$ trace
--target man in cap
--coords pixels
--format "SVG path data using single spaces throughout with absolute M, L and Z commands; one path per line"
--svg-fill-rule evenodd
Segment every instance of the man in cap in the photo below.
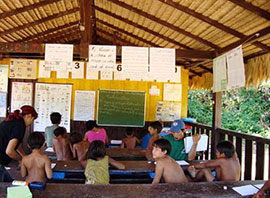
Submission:
M 172 149 L 169 156 L 176 160 L 186 160 L 190 161 L 194 159 L 196 156 L 196 150 L 198 142 L 200 139 L 200 135 L 193 135 L 193 145 L 189 153 L 185 153 L 184 149 L 185 149 L 184 143 L 184 139 L 186 135 L 185 132 L 185 125 L 183 121 L 181 120 L 175 120 L 172 124 L 170 129 L 171 133 L 171 134 L 164 136 L 163 138 L 168 140 L 170 143 L 172 147 Z

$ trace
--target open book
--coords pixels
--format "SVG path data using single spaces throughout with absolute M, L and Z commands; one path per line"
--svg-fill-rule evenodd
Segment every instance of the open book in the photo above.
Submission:
M 196 151 L 203 151 L 207 150 L 208 140 L 208 136 L 204 134 L 201 134 L 201 137 L 198 143 Z M 189 153 L 193 145 L 193 141 L 192 136 L 187 136 L 189 137 L 184 138 L 185 152 L 188 153 Z

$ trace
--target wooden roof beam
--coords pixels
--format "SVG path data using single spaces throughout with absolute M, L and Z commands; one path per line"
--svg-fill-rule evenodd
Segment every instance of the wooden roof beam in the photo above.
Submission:
M 269 21 L 270 19 L 270 13 L 265 10 L 262 9 L 253 5 L 253 4 L 248 2 L 244 0 L 227 0 L 229 1 L 247 10 L 248 10 L 257 15 L 264 18 L 265 19 Z
M 79 25 L 78 24 L 77 20 L 76 22 L 72 22 L 61 26 L 55 27 L 57 28 L 52 28 L 40 33 L 32 35 L 28 37 L 24 38 L 20 40 L 15 41 L 17 42 L 24 42 L 37 39 L 41 37 L 47 36 L 46 35 L 60 30 L 63 29 L 70 27 L 75 25 Z M 80 28 L 77 26 L 78 30 Z
M 57 14 L 54 14 L 50 16 L 33 22 L 18 26 L 14 28 L 0 32 L 0 37 L 4 36 L 5 35 L 10 34 L 23 29 L 35 26 L 35 25 L 39 25 L 40 24 L 54 19 L 57 18 L 70 14 L 74 13 L 80 10 L 78 9 L 80 8 L 73 8 L 75 9 L 68 10 L 64 12 L 61 12 Z
M 72 31 L 71 31 L 65 34 L 60 34 L 53 38 L 54 37 L 49 38 L 43 41 L 46 43 L 53 43 L 59 41 L 64 41 L 59 43 L 61 43 L 65 42 L 67 38 L 67 40 L 74 40 L 73 38 L 70 39 L 70 37 L 73 37 L 75 34 L 77 35 L 79 31 L 80 30 L 74 30 Z
M 44 6 L 55 3 L 62 1 L 60 0 L 46 0 L 42 1 L 38 3 L 31 4 L 31 5 L 20 8 L 17 8 L 10 11 L 1 13 L 0 16 L 0 20 L 7 17 L 11 17 L 11 16 L 15 15 L 31 10 Z
M 43 42 L 41 43 L 45 43 L 50 40 L 55 40 L 60 37 L 65 37 L 65 35 L 68 35 L 75 32 L 78 33 L 79 33 L 79 29 L 76 27 L 74 28 L 72 28 L 60 31 L 56 33 L 45 36 L 38 39 L 38 41 Z
M 94 45 L 97 41 L 96 25 L 96 13 L 94 9 L 95 5 L 95 0 L 92 0 L 92 8 L 91 6 L 92 12 L 90 13 L 92 13 L 91 17 L 92 21 L 92 32 L 93 30 L 92 35 L 92 42 Z
M 113 25 L 99 19 L 96 19 L 97 22 L 102 24 L 106 26 L 114 29 L 121 33 L 125 34 L 136 39 L 137 40 L 138 40 L 150 46 L 159 47 L 161 47 L 152 42 L 142 38 L 129 32 L 128 32 Z
M 167 27 L 168 28 L 172 29 L 177 32 L 184 35 L 194 39 L 195 40 L 218 51 L 221 48 L 216 45 L 191 33 L 172 24 L 171 24 L 164 20 L 162 20 L 154 16 L 147 13 L 132 6 L 123 2 L 121 2 L 117 0 L 107 0 L 115 4 L 124 8 L 128 9 L 128 10 L 143 16 L 153 21 Z

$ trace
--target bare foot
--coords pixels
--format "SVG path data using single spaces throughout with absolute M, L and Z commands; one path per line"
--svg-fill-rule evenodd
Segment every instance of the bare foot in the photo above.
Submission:
M 194 166 L 195 165 L 191 165 L 190 167 L 189 165 L 187 169 L 193 179 L 194 178 L 196 177 L 196 170 Z

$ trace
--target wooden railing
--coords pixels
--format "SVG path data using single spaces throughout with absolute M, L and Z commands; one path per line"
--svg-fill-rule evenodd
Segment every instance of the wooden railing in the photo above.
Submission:
M 206 160 L 215 158 L 215 147 L 218 142 L 224 140 L 228 140 L 232 142 L 235 146 L 241 165 L 244 166 L 244 171 L 241 172 L 243 180 L 249 180 L 254 179 L 258 180 L 263 179 L 268 175 L 270 176 L 270 159 L 267 164 L 269 165 L 265 166 L 265 157 L 266 149 L 268 149 L 268 153 L 270 153 L 270 139 L 255 136 L 239 132 L 228 130 L 218 128 L 214 129 L 212 127 L 196 123 L 192 123 L 186 122 L 186 124 L 192 126 L 192 134 L 207 134 L 209 138 L 208 147 L 207 149 L 200 158 Z M 252 178 L 252 170 L 255 170 L 255 177 Z M 255 163 L 252 161 L 255 160 Z

